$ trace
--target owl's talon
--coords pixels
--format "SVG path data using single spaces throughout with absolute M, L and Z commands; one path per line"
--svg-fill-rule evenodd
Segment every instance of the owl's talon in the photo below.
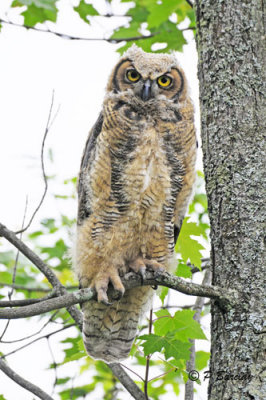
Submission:
M 123 297 L 124 293 L 124 291 L 114 289 L 111 294 L 112 299 L 116 301 L 118 301 Z
M 105 288 L 100 288 L 99 290 L 98 288 L 97 294 L 97 298 L 98 302 L 102 303 L 108 306 L 112 304 L 113 303 L 110 303 L 107 295 L 106 290 Z
M 151 269 L 155 274 L 159 276 L 161 273 L 165 271 L 165 270 L 164 266 L 157 261 L 152 259 L 143 259 L 144 262 L 147 268 Z

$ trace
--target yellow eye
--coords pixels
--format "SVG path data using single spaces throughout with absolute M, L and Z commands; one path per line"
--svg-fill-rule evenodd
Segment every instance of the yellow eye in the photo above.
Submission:
M 126 75 L 129 81 L 133 82 L 137 82 L 140 78 L 140 74 L 134 69 L 131 69 L 127 71 Z
M 165 88 L 171 85 L 172 81 L 172 78 L 166 75 L 164 75 L 160 77 L 157 80 L 157 81 L 159 85 L 160 86 L 164 88 Z

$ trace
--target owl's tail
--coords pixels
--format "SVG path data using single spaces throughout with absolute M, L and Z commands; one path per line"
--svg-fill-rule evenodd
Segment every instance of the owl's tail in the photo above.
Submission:
M 137 333 L 138 325 L 143 314 L 147 309 L 152 298 L 152 289 L 149 287 L 136 288 L 126 291 L 121 300 L 114 302 L 111 306 L 107 306 L 101 303 L 95 301 L 91 301 L 83 305 L 84 320 L 83 327 L 83 337 L 86 350 L 91 357 L 102 360 L 108 363 L 115 362 L 127 358 L 132 346 L 134 340 Z

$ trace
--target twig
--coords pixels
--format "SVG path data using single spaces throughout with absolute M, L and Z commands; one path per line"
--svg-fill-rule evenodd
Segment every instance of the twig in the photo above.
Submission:
M 193 8 L 193 4 L 194 5 L 192 1 L 190 0 L 186 0 L 186 1 L 191 7 L 192 8 Z
M 58 279 L 52 270 L 42 261 L 40 257 L 35 253 L 23 242 L 16 237 L 15 233 L 11 231 L 3 225 L 0 222 L 0 236 L 3 236 L 19 250 L 20 250 L 22 254 L 30 260 L 46 277 L 52 286 L 57 287 L 63 287 L 63 286 Z
M 72 306 L 76 304 L 91 300 L 95 295 L 95 291 L 91 289 L 82 289 L 76 292 L 64 294 L 58 297 L 52 299 L 48 299 L 41 302 L 35 303 L 31 305 L 21 307 L 17 309 L 9 309 L 0 310 L 0 319 L 6 319 L 4 318 L 12 319 L 25 318 L 27 317 L 39 315 L 53 310 Z
M 151 355 L 149 353 L 146 357 L 146 366 L 145 373 L 144 388 L 144 392 L 146 400 L 149 400 L 148 395 L 148 391 L 149 373 L 149 368 Z M 150 311 L 149 324 L 149 334 L 153 333 L 152 332 L 153 318 L 153 311 L 152 307 Z
M 52 315 L 43 325 L 39 330 L 34 333 L 23 337 L 19 339 L 14 339 L 10 341 L 6 341 L 0 340 L 1 344 L 2 343 L 8 344 L 13 343 L 11 344 L 27 340 L 35 336 L 36 336 L 44 330 L 44 329 L 49 323 L 54 322 L 53 319 L 56 315 L 58 312 L 58 310 L 52 314 Z M 62 322 L 61 324 L 63 324 Z
M 44 191 L 39 203 L 33 213 L 27 225 L 22 229 L 14 233 L 16 233 L 16 234 L 24 232 L 29 228 L 36 214 L 39 210 L 44 200 L 47 193 L 48 187 L 47 176 L 46 178 L 44 163 L 44 147 L 47 136 L 50 129 L 52 125 L 54 120 L 54 118 L 50 125 L 50 123 L 53 106 L 54 100 L 54 90 L 52 93 L 52 98 L 47 121 L 41 147 L 41 162 L 42 172 L 44 184 Z M 56 116 L 58 111 L 57 109 Z
M 140 375 L 133 370 L 131 369 L 127 366 L 121 363 L 119 364 L 124 368 L 128 369 L 131 373 L 135 374 L 138 378 L 144 382 L 144 379 L 140 376 L 142 375 Z
M 96 38 L 80 37 L 64 33 L 56 32 L 49 29 L 44 29 L 38 28 L 34 26 L 23 25 L 10 21 L 5 20 L 0 18 L 0 23 L 9 24 L 9 25 L 24 28 L 29 30 L 33 30 L 38 32 L 47 33 L 57 36 L 63 39 L 70 40 L 94 41 L 105 41 L 109 43 L 116 44 L 126 41 L 125 42 L 144 40 L 148 39 L 160 34 L 160 31 L 146 35 L 141 35 L 132 37 L 116 38 Z M 195 27 L 187 27 L 189 28 L 180 29 L 180 31 L 194 30 L 197 28 Z M 110 15 L 105 15 L 106 17 Z
M 17 266 L 20 253 L 18 249 L 17 252 L 14 267 L 12 277 L 12 284 L 10 285 L 11 289 L 8 293 L 9 302 L 12 302 L 12 297 L 14 290 L 15 280 L 16 278 Z M 2 339 L 6 333 L 10 323 L 10 320 L 8 320 L 4 329 L 0 337 L 0 341 L 2 341 Z M 26 197 L 26 201 L 24 213 L 22 223 L 22 228 L 23 230 L 26 215 L 28 202 L 28 200 Z M 22 232 L 20 235 L 20 241 L 22 238 Z
M 56 296 L 56 294 L 55 290 L 53 290 L 49 292 L 49 294 L 40 298 L 23 299 L 19 300 L 14 300 L 6 301 L 4 300 L 0 301 L 0 308 L 6 307 L 10 307 L 25 306 L 30 305 L 41 302 L 54 297 Z
M 172 367 L 172 368 L 165 372 L 161 374 L 156 376 L 153 378 L 149 379 L 149 383 L 150 382 L 154 380 L 156 380 L 164 376 L 165 376 L 171 372 L 176 371 L 177 369 L 177 367 Z
M 0 360 L 0 370 L 2 370 L 5 374 L 19 385 L 39 397 L 40 399 L 45 400 L 54 400 L 50 396 L 37 386 L 26 380 L 19 375 L 7 365 L 7 363 L 1 359 Z
M 40 340 L 49 338 L 50 337 L 67 329 L 71 327 L 76 326 L 76 324 L 71 324 L 64 326 L 64 327 L 57 330 L 49 333 L 45 335 L 39 337 L 29 342 L 6 354 L 1 357 L 0 358 L 5 358 L 23 349 Z
M 79 37 L 64 33 L 56 32 L 48 29 L 44 29 L 38 28 L 34 26 L 23 25 L 10 21 L 5 20 L 1 18 L 0 19 L 0 23 L 8 24 L 14 26 L 24 28 L 29 30 L 33 30 L 39 32 L 45 33 L 49 33 L 57 36 L 63 39 L 72 40 L 94 41 L 104 41 L 115 44 L 118 43 L 125 41 L 136 41 L 141 40 L 148 39 L 154 36 L 160 32 L 156 32 L 146 36 L 142 35 L 136 36 L 135 37 L 114 39 L 110 38 L 97 38 Z
M 51 345 L 49 341 L 49 337 L 47 337 L 47 342 L 48 348 L 53 362 L 52 366 L 53 364 L 54 373 L 55 377 L 54 375 L 54 380 L 53 389 L 51 394 L 53 395 L 54 393 L 55 388 L 58 377 L 57 376 L 57 365 L 52 349 Z
M 30 293 L 33 292 L 40 292 L 47 293 L 51 292 L 51 288 L 33 287 L 28 287 L 23 285 L 15 284 L 14 285 L 2 282 L 0 282 L 0 286 L 12 287 L 13 285 L 14 289 L 26 291 Z M 70 286 L 66 286 L 64 287 L 68 290 L 73 290 L 78 289 L 78 285 L 71 285 Z
M 8 294 L 9 299 L 10 301 L 13 294 L 14 290 L 14 286 L 16 278 L 17 266 L 19 258 L 19 255 L 20 253 L 18 249 L 15 261 L 15 263 L 12 276 L 12 283 L 11 290 Z M 22 224 L 20 234 L 20 240 L 22 240 L 22 234 L 24 226 L 27 211 L 28 201 L 28 197 L 26 197 L 26 201 L 25 208 L 23 216 Z
M 61 283 L 58 279 L 54 272 L 41 260 L 39 256 L 30 249 L 21 241 L 16 237 L 16 235 L 2 224 L 0 222 L 0 236 L 4 237 L 18 249 L 20 250 L 22 254 L 26 257 L 43 273 L 50 283 L 54 288 L 57 294 L 59 295 L 67 293 L 66 289 Z M 75 307 L 66 308 L 72 317 L 76 322 L 82 331 L 82 313 Z
M 191 344 L 190 353 L 190 358 L 187 362 L 186 367 L 188 372 L 195 370 L 195 340 L 190 340 Z M 197 297 L 195 304 L 193 308 L 196 312 L 193 317 L 195 321 L 200 322 L 202 307 L 203 309 L 205 299 L 201 297 Z M 188 379 L 185 385 L 185 395 L 184 400 L 193 400 L 194 396 L 194 381 L 190 379 Z M 210 283 L 211 279 L 211 270 L 207 269 L 204 276 L 202 283 L 202 285 L 205 285 Z
M 144 394 L 141 390 L 131 379 L 125 372 L 121 365 L 117 363 L 112 363 L 110 364 L 106 364 L 109 366 L 113 373 L 126 388 L 130 394 L 135 398 L 133 399 L 142 400 L 146 400 L 146 398 Z

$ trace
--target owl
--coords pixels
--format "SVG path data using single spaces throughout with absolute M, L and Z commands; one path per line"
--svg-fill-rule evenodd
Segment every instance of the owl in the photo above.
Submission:
M 76 253 L 76 272 L 82 288 L 91 287 L 97 291 L 97 300 L 84 303 L 82 309 L 84 315 L 83 334 L 84 343 L 89 356 L 109 363 L 118 361 L 127 357 L 137 333 L 138 325 L 143 314 L 151 304 L 153 289 L 145 286 L 125 291 L 120 278 L 130 270 L 145 275 L 145 268 L 169 270 L 173 256 L 174 248 L 191 193 L 195 177 L 196 141 L 194 123 L 194 109 L 188 93 L 187 80 L 174 55 L 146 53 L 134 44 L 122 57 L 114 68 L 108 82 L 102 110 L 88 137 L 82 159 L 78 185 L 78 207 Z M 110 302 L 107 293 L 108 286 L 112 286 L 120 294 L 116 301 Z

